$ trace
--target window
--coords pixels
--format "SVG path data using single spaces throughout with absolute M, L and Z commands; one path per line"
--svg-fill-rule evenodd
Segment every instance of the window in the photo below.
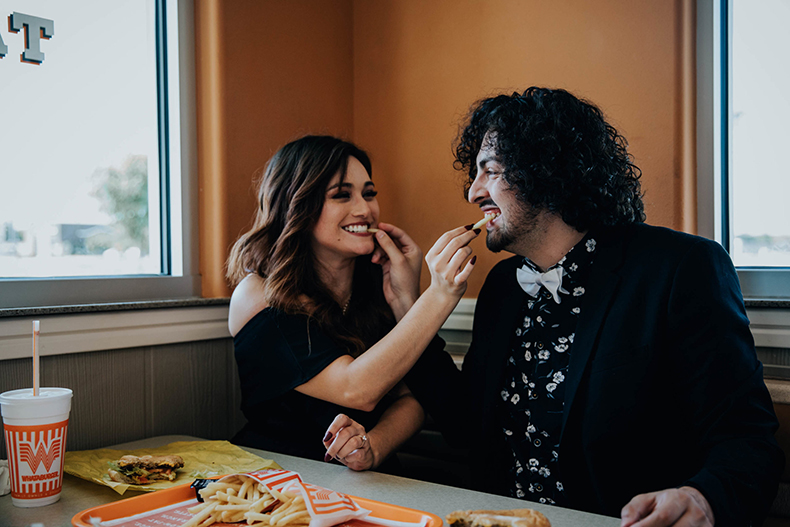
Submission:
M 790 165 L 786 164 L 785 153 L 790 137 L 787 124 L 790 120 L 790 71 L 786 66 L 786 57 L 790 44 L 785 28 L 790 21 L 790 4 L 785 0 L 699 0 L 698 6 L 698 183 L 700 233 L 717 240 L 728 250 L 737 268 L 745 298 L 790 298 Z
M 0 129 L 0 308 L 186 297 L 199 294 L 199 281 L 194 274 L 193 187 L 190 182 L 195 179 L 192 3 L 169 0 L 95 0 L 67 3 L 54 0 L 0 0 L 0 98 L 3 102 L 4 125 Z
M 790 23 L 790 3 L 785 0 L 733 0 L 731 7 L 730 54 L 730 71 L 729 152 L 728 167 L 731 195 L 729 202 L 730 229 L 729 238 L 731 253 L 736 265 L 748 267 L 790 267 L 790 167 L 787 163 L 786 151 L 790 137 L 790 98 L 790 70 L 787 66 L 787 55 L 790 48 L 790 34 L 785 31 Z

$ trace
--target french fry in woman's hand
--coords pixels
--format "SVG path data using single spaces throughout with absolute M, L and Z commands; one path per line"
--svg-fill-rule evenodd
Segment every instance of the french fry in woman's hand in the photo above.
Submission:
M 481 228 L 485 225 L 490 221 L 496 218 L 500 214 L 496 213 L 486 213 L 484 218 L 479 221 L 472 226 L 471 229 L 472 230 L 476 229 Z

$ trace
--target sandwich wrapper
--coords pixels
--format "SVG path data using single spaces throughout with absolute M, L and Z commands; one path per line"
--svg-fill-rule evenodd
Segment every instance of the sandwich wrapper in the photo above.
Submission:
M 270 489 L 274 489 L 287 494 L 302 494 L 310 519 L 309 527 L 329 527 L 353 520 L 361 520 L 367 523 L 387 527 L 426 527 L 430 517 L 424 515 L 421 522 L 406 522 L 369 516 L 370 511 L 362 508 L 349 496 L 339 492 L 304 482 L 298 473 L 280 469 L 265 469 L 251 472 L 235 474 L 226 476 L 218 481 L 235 476 L 246 476 L 254 479 Z M 98 523 L 102 527 L 179 527 L 193 516 L 186 510 L 199 504 L 196 498 L 132 516 Z M 219 523 L 214 525 L 247 525 L 246 521 L 238 524 L 229 524 Z
M 89 481 L 110 487 L 122 496 L 126 490 L 151 491 L 170 488 L 179 485 L 190 483 L 197 478 L 211 478 L 221 475 L 254 471 L 267 468 L 276 469 L 282 468 L 275 462 L 252 454 L 226 441 L 183 441 L 169 444 L 161 447 L 132 450 L 124 450 L 102 449 L 65 452 L 64 472 Z M 133 485 L 112 481 L 107 472 L 110 467 L 109 462 L 115 461 L 124 455 L 175 455 L 180 455 L 184 460 L 185 466 L 177 471 L 177 478 L 173 481 L 156 481 L 143 485 Z

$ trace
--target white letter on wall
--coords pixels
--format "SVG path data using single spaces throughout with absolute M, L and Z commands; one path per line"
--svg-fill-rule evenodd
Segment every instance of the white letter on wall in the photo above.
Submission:
M 5 44 L 2 38 L 2 34 L 0 34 L 0 59 L 4 58 L 5 56 L 8 52 L 8 48 Z M 9 22 L 9 27 L 10 25 L 10 20 Z
M 41 64 L 44 60 L 45 55 L 40 50 L 40 39 L 50 39 L 54 34 L 54 21 L 51 20 L 15 12 L 9 16 L 9 28 L 12 32 L 17 33 L 24 28 L 25 42 L 25 49 L 21 56 L 21 61 L 36 64 Z

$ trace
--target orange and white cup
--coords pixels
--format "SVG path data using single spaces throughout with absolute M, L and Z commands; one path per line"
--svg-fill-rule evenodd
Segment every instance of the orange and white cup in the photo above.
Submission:
M 8 456 L 12 503 L 18 507 L 36 507 L 50 504 L 59 500 L 62 487 L 67 428 L 72 396 L 72 390 L 64 388 L 40 388 L 38 397 L 33 395 L 33 389 L 22 389 L 0 393 L 0 410 L 3 419 L 5 442 Z

